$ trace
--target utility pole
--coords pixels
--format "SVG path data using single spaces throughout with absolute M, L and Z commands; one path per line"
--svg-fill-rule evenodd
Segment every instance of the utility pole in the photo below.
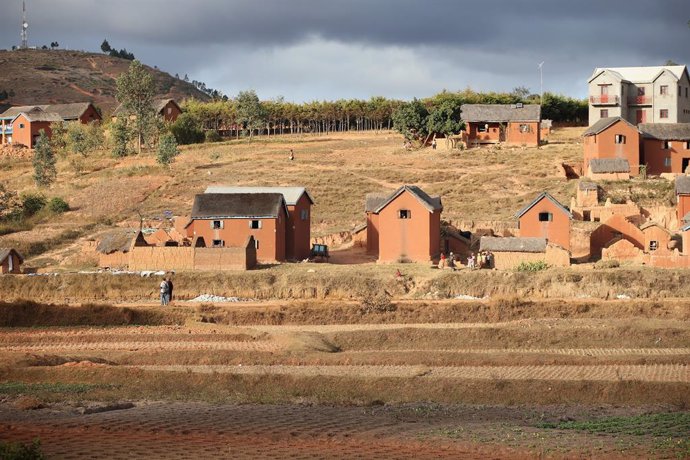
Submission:
M 22 12 L 21 35 L 21 49 L 28 49 L 28 25 L 26 12 L 25 1 L 23 0 L 22 3 Z
M 540 73 L 540 104 L 543 104 L 543 65 L 545 61 L 540 62 L 538 65 Z

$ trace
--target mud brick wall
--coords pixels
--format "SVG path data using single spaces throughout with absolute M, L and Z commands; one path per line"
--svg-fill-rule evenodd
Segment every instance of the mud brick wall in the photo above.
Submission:
M 570 256 L 569 252 L 559 247 L 548 245 L 545 253 L 510 252 L 494 252 L 494 267 L 497 269 L 516 269 L 522 262 L 529 263 L 542 261 L 551 266 L 558 267 L 570 266 Z

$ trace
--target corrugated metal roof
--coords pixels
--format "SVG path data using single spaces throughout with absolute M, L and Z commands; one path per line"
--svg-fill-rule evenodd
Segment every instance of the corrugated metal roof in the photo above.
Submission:
M 595 135 L 600 133 L 619 121 L 621 121 L 625 123 L 631 127 L 636 129 L 635 126 L 630 123 L 626 120 L 620 117 L 607 117 L 599 120 L 587 129 L 582 135 L 585 136 Z
M 470 122 L 509 122 L 528 121 L 537 122 L 541 120 L 541 106 L 538 104 L 525 104 L 521 107 L 515 104 L 463 104 L 461 107 L 461 117 L 463 121 Z
M 285 202 L 281 193 L 235 193 L 231 194 L 221 193 L 205 193 L 196 195 L 193 206 L 191 215 L 191 219 L 250 218 L 275 218 L 279 216 L 281 208 L 285 209 Z M 285 211 L 287 215 L 287 209 Z
M 20 113 L 25 112 L 29 112 L 37 108 L 45 112 L 56 113 L 65 121 L 76 120 L 84 114 L 91 104 L 87 102 L 82 102 L 80 103 L 57 104 L 41 105 L 15 106 L 10 108 L 0 115 L 0 118 L 14 118 Z
M 312 204 L 314 204 L 314 200 L 308 192 L 305 187 L 273 186 L 230 186 L 214 185 L 207 187 L 204 193 L 228 194 L 243 193 L 278 193 L 282 194 L 287 205 L 296 205 L 300 198 L 305 194 Z
M 443 209 L 440 196 L 432 197 L 427 194 L 417 186 L 403 185 L 393 193 L 373 211 L 376 214 L 380 213 L 383 209 L 400 195 L 406 191 L 410 193 L 419 200 L 422 205 L 430 212 Z
M 524 237 L 497 237 L 483 236 L 480 240 L 480 250 L 484 251 L 499 252 L 514 252 L 537 253 L 545 253 L 548 241 L 544 238 Z
M 604 173 L 630 173 L 630 166 L 627 159 L 617 158 L 605 158 L 603 159 L 594 159 L 590 160 L 590 167 L 593 173 L 597 174 Z

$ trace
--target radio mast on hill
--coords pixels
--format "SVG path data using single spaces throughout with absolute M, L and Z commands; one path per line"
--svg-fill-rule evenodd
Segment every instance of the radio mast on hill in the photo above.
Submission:
M 22 3 L 22 12 L 21 35 L 21 49 L 28 49 L 28 38 L 27 40 L 28 32 L 28 25 L 26 12 L 25 1 L 23 0 Z

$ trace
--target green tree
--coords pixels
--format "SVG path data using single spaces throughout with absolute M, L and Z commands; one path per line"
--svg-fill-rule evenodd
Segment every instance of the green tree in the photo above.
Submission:
M 4 185 L 0 183 L 0 218 L 4 218 L 8 216 L 16 213 L 21 207 L 21 203 L 18 196 L 16 191 L 7 190 Z
M 112 154 L 116 157 L 124 157 L 128 155 L 129 151 L 129 144 L 131 137 L 131 133 L 126 120 L 124 117 L 118 117 L 111 125 L 111 135 L 113 146 Z
M 237 121 L 243 125 L 249 132 L 250 141 L 253 135 L 253 131 L 264 127 L 266 117 L 264 109 L 257 95 L 254 90 L 250 90 L 246 91 L 241 91 L 236 98 L 237 110 Z
M 432 109 L 427 120 L 427 130 L 429 134 L 443 134 L 448 142 L 451 136 L 460 132 L 464 127 L 464 123 L 461 119 L 461 114 L 460 103 L 456 100 L 446 100 Z
M 174 161 L 174 157 L 179 154 L 177 142 L 176 141 L 174 135 L 168 133 L 161 135 L 160 141 L 158 147 L 157 162 L 165 166 L 167 166 Z
M 51 123 L 51 136 L 50 141 L 53 148 L 56 152 L 60 154 L 65 152 L 67 145 L 67 124 L 63 121 Z
M 39 137 L 36 144 L 33 158 L 34 174 L 34 180 L 39 187 L 48 187 L 53 183 L 57 176 L 56 165 L 56 160 L 48 137 L 42 128 L 39 132 Z
M 112 49 L 110 45 L 107 40 L 105 38 L 101 45 L 101 47 L 100 47 L 103 53 L 109 53 Z
M 86 157 L 89 150 L 89 144 L 87 136 L 87 131 L 85 125 L 77 121 L 69 123 L 67 129 L 67 142 L 70 152 L 76 154 Z
M 429 112 L 422 102 L 415 98 L 413 101 L 404 103 L 392 114 L 392 118 L 394 127 L 409 140 L 415 140 L 422 141 L 428 134 L 428 120 Z
M 155 111 L 153 106 L 154 90 L 154 85 L 152 76 L 139 61 L 134 60 L 131 64 L 127 72 L 120 75 L 117 80 L 117 99 L 122 105 L 122 113 L 119 117 L 125 117 L 134 116 L 134 134 L 137 138 L 137 152 L 141 153 L 142 146 L 147 140 L 147 136 L 151 131 L 151 126 L 155 118 Z

